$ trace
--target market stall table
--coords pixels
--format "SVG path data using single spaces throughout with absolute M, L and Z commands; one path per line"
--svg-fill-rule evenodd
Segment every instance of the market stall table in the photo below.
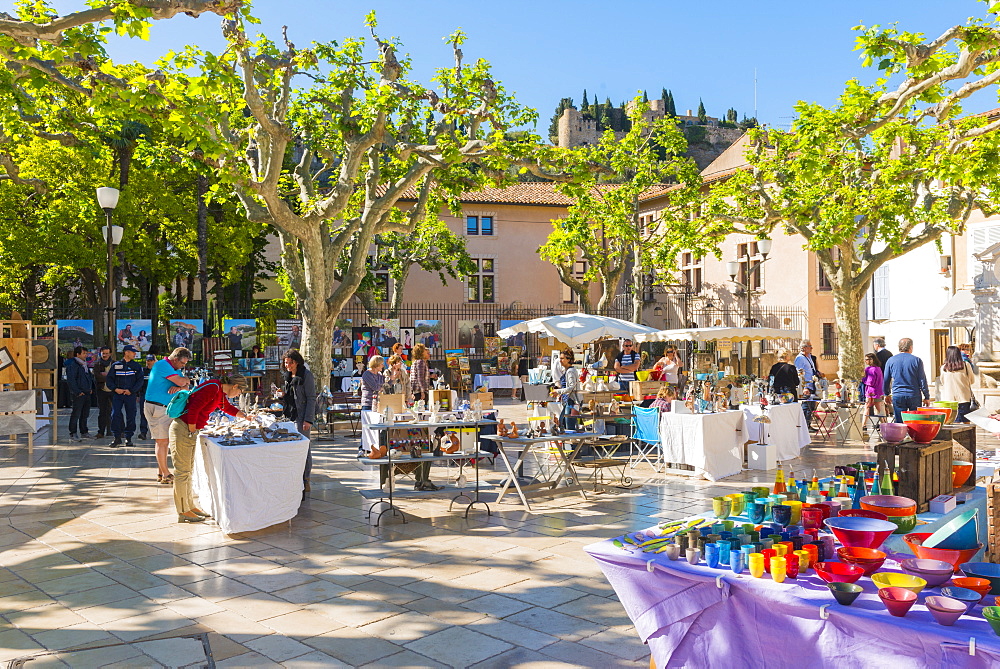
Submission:
M 303 438 L 292 441 L 264 442 L 258 439 L 251 445 L 228 446 L 220 443 L 225 438 L 199 435 L 192 476 L 193 490 L 204 510 L 213 516 L 222 530 L 227 534 L 257 530 L 290 520 L 297 514 L 302 499 L 304 467 L 310 440 Z M 281 427 L 295 431 L 295 423 L 279 423 Z
M 520 377 L 511 375 L 493 375 L 475 374 L 473 385 L 476 389 L 486 386 L 489 391 L 496 389 L 520 389 L 522 385 Z
M 754 422 L 754 418 L 764 413 L 759 404 L 739 406 L 744 415 L 747 430 L 746 440 L 769 444 L 774 450 L 776 460 L 785 461 L 798 457 L 801 449 L 811 442 L 808 426 L 800 404 L 796 403 L 787 404 L 772 404 L 767 406 L 766 413 L 772 422 L 768 423 Z
M 694 466 L 694 473 L 709 480 L 716 480 L 740 473 L 743 467 L 743 450 L 747 437 L 744 428 L 744 411 L 729 411 L 709 414 L 688 414 L 665 412 L 661 414 L 659 431 L 664 462 Z M 690 471 L 672 469 L 671 473 L 690 474 Z
M 780 584 L 768 577 L 754 578 L 746 571 L 737 576 L 727 568 L 709 568 L 703 563 L 693 566 L 682 560 L 671 561 L 664 555 L 621 550 L 607 540 L 584 548 L 602 568 L 641 638 L 649 644 L 656 666 L 731 666 L 766 669 L 781 667 L 995 667 L 1000 665 L 1000 641 L 976 607 L 950 627 L 939 626 L 923 604 L 925 590 L 905 618 L 892 617 L 878 598 L 877 589 L 869 577 L 857 581 L 864 591 L 851 607 L 838 605 L 824 582 L 812 571 Z M 975 655 L 970 657 L 970 638 L 975 640 Z
M 599 437 L 591 432 L 569 432 L 564 434 L 535 437 L 502 437 L 498 435 L 483 435 L 483 439 L 490 439 L 498 445 L 500 457 L 508 472 L 508 477 L 498 493 L 496 501 L 498 504 L 513 485 L 522 503 L 528 511 L 532 511 L 527 497 L 542 496 L 550 496 L 564 493 L 579 492 L 586 501 L 586 494 L 579 480 L 574 463 L 583 445 L 588 442 L 592 442 Z M 558 465 L 548 476 L 542 476 L 542 480 L 524 485 L 519 482 L 519 475 L 523 474 L 524 458 L 538 445 L 556 444 L 553 449 Z M 507 450 L 519 450 L 518 456 L 512 463 Z M 570 485 L 560 487 L 564 480 L 571 480 Z M 570 444 L 571 448 L 563 448 L 562 443 Z

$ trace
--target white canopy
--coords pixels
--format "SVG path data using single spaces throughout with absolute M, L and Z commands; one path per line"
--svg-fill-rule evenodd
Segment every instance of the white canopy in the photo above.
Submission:
M 753 327 L 710 327 L 708 328 L 689 328 L 669 330 L 662 330 L 650 333 L 637 334 L 636 340 L 645 342 L 652 341 L 714 341 L 726 339 L 733 341 L 753 341 L 771 339 L 797 338 L 801 337 L 801 332 L 796 330 L 787 330 L 775 328 Z
M 649 335 L 655 333 L 657 329 L 619 319 L 597 315 L 581 313 L 549 316 L 521 322 L 497 332 L 497 336 L 505 338 L 521 333 L 536 333 L 546 336 L 550 336 L 569 346 L 575 346 L 589 343 L 605 337 L 620 338 L 632 338 L 641 333 Z
M 934 320 L 934 327 L 939 328 L 962 327 L 971 328 L 976 326 L 976 307 L 972 290 L 959 290 L 955 294 L 936 316 Z

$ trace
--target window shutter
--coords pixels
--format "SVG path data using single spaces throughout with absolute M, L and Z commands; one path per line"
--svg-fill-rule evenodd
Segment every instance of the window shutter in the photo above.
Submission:
M 871 320 L 885 320 L 889 319 L 890 310 L 889 297 L 889 266 L 886 264 L 878 268 L 873 275 L 870 292 L 872 297 L 871 303 Z

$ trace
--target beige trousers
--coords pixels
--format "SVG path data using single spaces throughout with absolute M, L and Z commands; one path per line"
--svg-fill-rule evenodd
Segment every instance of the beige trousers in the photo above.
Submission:
M 169 436 L 169 445 L 170 453 L 173 459 L 174 475 L 173 489 L 175 505 L 178 514 L 187 512 L 197 507 L 193 499 L 192 482 L 192 472 L 197 436 L 190 436 L 188 426 L 180 419 L 175 419 L 170 423 Z

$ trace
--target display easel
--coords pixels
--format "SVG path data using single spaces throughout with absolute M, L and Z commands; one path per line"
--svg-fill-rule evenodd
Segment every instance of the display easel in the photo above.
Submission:
M 36 429 L 36 403 L 34 386 L 32 332 L 32 322 L 21 320 L 18 313 L 14 311 L 12 319 L 0 321 L 0 383 L 3 387 L 0 397 L 0 434 L 7 433 L 13 441 L 19 434 L 28 434 L 28 446 L 33 447 L 33 436 Z M 55 420 L 54 412 L 51 419 L 53 427 Z

